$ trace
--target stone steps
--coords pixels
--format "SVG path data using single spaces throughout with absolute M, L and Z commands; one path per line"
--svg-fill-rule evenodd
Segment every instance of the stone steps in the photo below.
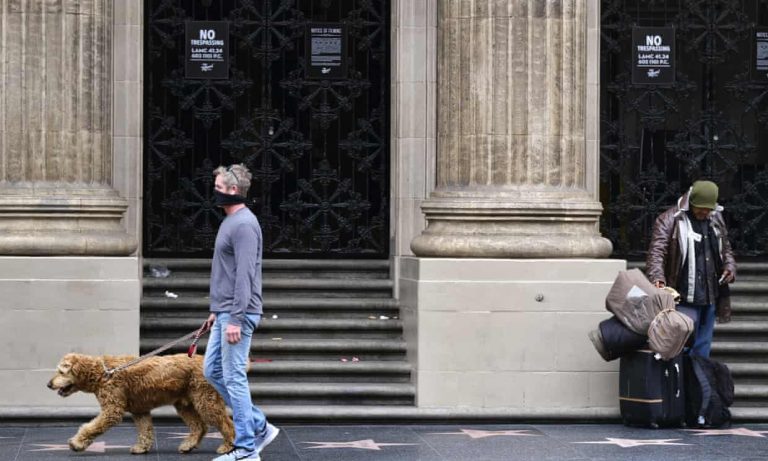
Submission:
M 354 278 L 390 279 L 389 272 L 389 260 L 281 260 L 269 259 L 262 262 L 264 278 L 277 277 L 283 277 L 307 279 L 336 278 L 348 276 Z M 154 267 L 167 269 L 171 271 L 171 275 L 176 277 L 201 276 L 207 277 L 210 273 L 211 259 L 168 259 L 146 258 L 143 265 L 148 269 Z
M 357 357 L 363 360 L 404 360 L 407 345 L 402 340 L 362 339 L 285 339 L 278 337 L 272 339 L 258 338 L 253 339 L 251 349 L 251 356 L 256 358 L 279 359 L 329 359 L 333 360 L 344 357 Z M 166 338 L 141 338 L 141 352 L 145 353 L 155 349 L 167 343 Z M 188 344 L 180 344 L 168 349 L 168 353 L 181 353 L 187 351 Z M 202 340 L 198 347 L 198 353 L 204 354 L 206 343 Z
M 266 361 L 252 362 L 249 369 L 249 375 L 261 382 L 281 382 L 289 380 L 293 382 L 393 382 L 410 383 L 411 366 L 407 363 L 402 361 L 360 361 L 354 362 L 351 357 L 345 357 L 346 361 L 336 360 L 288 360 Z
M 275 295 L 279 295 L 295 297 L 300 296 L 348 297 L 387 298 L 392 297 L 393 281 L 382 279 L 323 278 L 313 279 L 264 277 L 262 288 L 264 298 Z M 182 277 L 144 280 L 144 295 L 148 297 L 162 296 L 166 290 L 181 296 L 182 291 L 186 297 L 204 297 L 208 295 L 210 279 L 206 277 L 190 277 Z
M 768 422 L 768 263 L 754 262 L 738 263 L 737 281 L 731 285 L 733 320 L 727 324 L 716 324 L 712 350 L 712 357 L 727 364 L 733 374 L 735 385 L 735 399 L 732 412 L 736 420 Z
M 293 405 L 334 404 L 375 405 L 404 405 L 413 402 L 415 395 L 415 387 L 409 383 L 333 382 L 297 382 L 293 381 L 279 382 L 251 382 L 250 386 L 252 395 L 258 398 L 257 403 L 265 405 L 271 405 L 289 403 Z
M 329 319 L 317 318 L 282 318 L 275 319 L 267 317 L 262 319 L 254 337 L 265 336 L 280 332 L 291 333 L 322 332 L 340 332 L 352 334 L 359 334 L 367 332 L 378 332 L 383 331 L 397 334 L 401 332 L 403 326 L 401 321 L 396 319 L 381 320 L 333 318 Z M 201 323 L 197 319 L 161 317 L 157 318 L 146 318 L 141 320 L 141 328 L 148 332 L 160 330 L 165 333 L 178 331 L 178 336 L 200 327 Z
M 735 396 L 735 399 L 742 400 L 757 400 L 764 404 L 768 397 L 768 384 L 740 384 L 735 386 L 734 392 Z
M 393 283 L 389 278 L 389 261 L 371 260 L 265 260 L 263 267 L 264 316 L 252 339 L 249 379 L 254 400 L 261 405 L 278 405 L 295 409 L 298 415 L 305 406 L 346 406 L 364 408 L 382 406 L 414 405 L 415 389 L 411 381 L 411 367 L 405 358 L 406 350 L 397 300 L 392 297 Z M 192 259 L 149 260 L 145 261 L 144 294 L 141 306 L 141 352 L 146 353 L 199 328 L 208 313 L 208 300 L 210 260 Z M 185 342 L 169 349 L 168 353 L 185 352 L 190 342 Z M 207 334 L 198 344 L 198 354 L 205 353 Z M 179 297 L 165 297 L 166 290 Z
M 264 300 L 264 317 L 269 318 L 277 314 L 279 318 L 294 317 L 367 318 L 371 317 L 378 318 L 383 315 L 392 318 L 399 316 L 399 305 L 396 299 L 390 298 L 336 298 L 308 297 L 296 298 L 288 296 L 280 297 L 272 296 Z M 163 297 L 145 297 L 141 303 L 142 318 L 158 315 L 166 317 L 173 316 L 199 316 L 201 312 L 207 312 L 209 305 L 209 300 L 205 297 L 182 297 L 175 299 Z

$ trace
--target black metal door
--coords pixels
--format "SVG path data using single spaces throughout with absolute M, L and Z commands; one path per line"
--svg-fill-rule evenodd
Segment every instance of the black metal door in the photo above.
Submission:
M 711 179 L 719 184 L 734 247 L 739 256 L 768 257 L 768 84 L 750 73 L 754 49 L 754 27 L 768 26 L 768 0 L 601 0 L 601 197 L 605 210 L 601 225 L 602 231 L 614 244 L 615 256 L 631 259 L 644 258 L 655 217 L 672 204 L 693 181 L 699 178 Z M 674 84 L 655 86 L 631 83 L 631 31 L 633 26 L 676 27 L 676 80 Z
M 251 207 L 263 228 L 265 257 L 388 257 L 389 186 L 388 181 L 389 148 L 389 0 L 145 0 L 144 254 L 148 256 L 210 256 L 214 238 L 223 215 L 212 203 L 212 170 L 219 165 L 244 162 L 254 175 L 250 193 Z M 184 22 L 186 21 L 229 21 L 231 68 L 227 80 L 196 80 L 184 78 Z M 305 43 L 308 23 L 342 23 L 347 29 L 346 76 L 335 80 L 310 79 L 307 74 Z

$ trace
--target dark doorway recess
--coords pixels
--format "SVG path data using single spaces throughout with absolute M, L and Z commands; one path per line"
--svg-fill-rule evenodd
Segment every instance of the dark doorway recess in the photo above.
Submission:
M 384 258 L 388 257 L 389 225 L 389 135 L 390 13 L 388 0 L 226 0 L 149 0 L 145 1 L 144 121 L 144 178 L 143 255 L 151 257 L 209 257 L 222 214 L 213 204 L 212 170 L 219 165 L 244 162 L 254 174 L 248 203 L 262 225 L 265 257 L 324 258 Z M 185 23 L 189 21 L 228 21 L 229 39 L 229 78 L 219 80 L 185 79 Z M 333 79 L 312 78 L 308 69 L 308 26 L 315 23 L 341 25 L 345 31 L 344 74 Z

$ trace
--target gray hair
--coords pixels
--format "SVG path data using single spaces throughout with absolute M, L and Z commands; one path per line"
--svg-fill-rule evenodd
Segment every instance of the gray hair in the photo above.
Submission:
M 246 197 L 251 184 L 252 175 L 248 169 L 244 164 L 233 164 L 228 167 L 220 166 L 213 171 L 213 177 L 222 176 L 224 184 L 228 187 L 237 186 L 239 195 Z

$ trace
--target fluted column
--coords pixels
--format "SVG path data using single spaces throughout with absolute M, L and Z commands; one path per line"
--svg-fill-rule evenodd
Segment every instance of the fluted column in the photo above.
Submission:
M 607 257 L 611 251 L 610 242 L 599 235 L 597 224 L 602 207 L 587 190 L 586 131 L 586 8 L 584 0 L 438 0 L 438 68 L 437 187 L 422 207 L 428 221 L 428 228 L 412 242 L 412 250 L 419 256 L 497 258 L 540 258 Z
M 113 0 L 0 0 L 0 255 L 125 255 L 135 251 L 136 241 L 127 234 L 120 222 L 128 204 L 112 187 L 112 52 Z

